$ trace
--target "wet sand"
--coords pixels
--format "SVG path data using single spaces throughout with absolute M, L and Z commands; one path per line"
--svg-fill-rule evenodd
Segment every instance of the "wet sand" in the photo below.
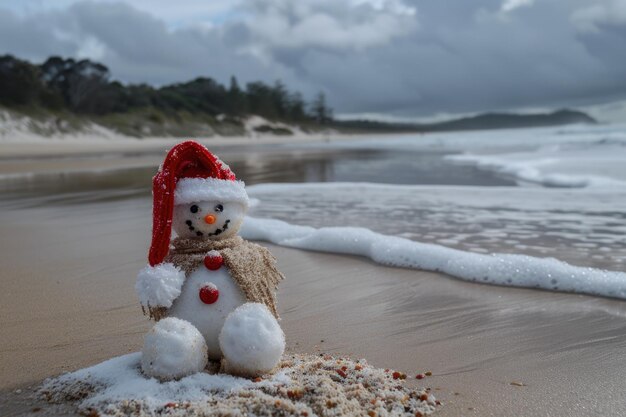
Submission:
M 92 137 L 68 137 L 63 139 L 43 138 L 38 140 L 22 141 L 0 140 L 0 158 L 41 157 L 70 156 L 74 157 L 84 155 L 110 153 L 144 153 L 156 152 L 170 148 L 186 138 L 160 138 L 156 137 L 141 139 L 122 137 L 115 139 L 108 139 Z M 292 143 L 329 141 L 331 137 L 327 132 L 318 134 L 279 136 L 270 135 L 250 136 L 238 136 L 226 137 L 218 136 L 210 138 L 193 138 L 209 147 L 216 146 L 234 146 L 268 144 L 287 144 Z M 332 138 L 342 140 L 359 139 L 368 135 L 338 135 L 333 133 Z
M 431 388 L 444 403 L 440 416 L 472 415 L 619 415 L 626 407 L 624 374 L 626 370 L 626 307 L 623 302 L 581 296 L 469 284 L 436 274 L 383 267 L 359 258 L 307 252 L 270 246 L 287 278 L 280 288 L 279 303 L 290 351 L 341 354 L 367 358 L 373 365 L 398 369 L 411 374 L 431 370 L 434 375 L 416 383 Z M 136 272 L 144 264 L 150 227 L 149 204 L 144 198 L 86 204 L 66 215 L 62 207 L 42 207 L 3 211 L 0 226 L 0 263 L 3 267 L 0 298 L 1 356 L 0 363 L 1 415 L 24 412 L 37 405 L 27 399 L 29 389 L 15 395 L 14 389 L 35 386 L 45 377 L 91 365 L 111 357 L 139 350 L 150 323 L 142 316 L 133 291 Z
M 158 166 L 169 149 L 174 145 L 189 138 L 107 139 L 87 137 L 75 138 L 69 137 L 65 139 L 44 139 L 28 141 L 0 141 L 0 176 L 14 174 L 56 172 L 62 171 L 67 172 L 89 170 L 107 170 L 150 165 Z M 298 134 L 287 136 L 244 136 L 201 138 L 193 138 L 209 148 L 221 152 L 236 149 L 239 155 L 246 150 L 257 150 L 262 147 L 319 143 L 327 143 L 335 141 L 346 141 L 361 140 L 370 136 L 363 134 L 355 134 L 317 133 L 315 134 Z

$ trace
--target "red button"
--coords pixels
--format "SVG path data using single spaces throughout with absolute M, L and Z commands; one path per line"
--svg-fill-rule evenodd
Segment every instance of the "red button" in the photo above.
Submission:
M 207 255 L 204 259 L 204 265 L 205 265 L 207 269 L 212 270 L 214 271 L 219 269 L 223 264 L 223 260 L 222 256 L 218 253 L 214 255 Z
M 213 304 L 218 300 L 219 296 L 219 290 L 213 285 L 206 285 L 199 290 L 199 296 L 202 302 L 206 304 Z

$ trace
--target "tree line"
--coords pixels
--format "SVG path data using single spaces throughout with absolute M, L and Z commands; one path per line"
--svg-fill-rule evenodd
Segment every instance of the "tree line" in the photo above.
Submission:
M 305 122 L 323 124 L 333 122 L 332 109 L 328 107 L 324 94 L 320 93 L 312 102 L 307 102 L 299 92 L 290 92 L 282 82 L 276 81 L 272 86 L 260 81 L 251 82 L 241 87 L 234 75 L 227 87 L 208 77 L 200 77 L 187 82 L 172 84 L 157 88 L 146 84 L 124 84 L 110 79 L 110 71 L 105 65 L 86 59 L 79 60 L 54 56 L 39 65 L 7 55 L 0 56 L 0 104 L 10 108 L 33 106 L 54 110 L 65 110 L 82 115 L 103 115 L 128 112 L 136 109 L 155 108 L 167 114 L 181 111 L 237 117 L 249 115 L 258 115 L 268 119 L 299 123 Z

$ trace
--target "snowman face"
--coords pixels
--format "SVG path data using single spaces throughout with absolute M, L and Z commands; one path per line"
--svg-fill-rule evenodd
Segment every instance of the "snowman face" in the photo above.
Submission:
M 242 203 L 234 202 L 205 201 L 186 204 L 176 205 L 174 209 L 172 226 L 177 235 L 182 238 L 215 239 L 213 240 L 223 239 L 235 235 L 238 231 L 244 218 L 246 212 L 246 208 Z

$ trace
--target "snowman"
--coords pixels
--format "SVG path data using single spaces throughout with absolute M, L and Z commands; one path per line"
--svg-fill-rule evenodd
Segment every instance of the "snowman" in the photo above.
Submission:
M 148 265 L 138 273 L 136 289 L 144 312 L 157 322 L 144 339 L 141 367 L 144 374 L 164 381 L 181 378 L 204 370 L 209 360 L 221 362 L 221 370 L 231 374 L 251 377 L 270 372 L 281 358 L 285 345 L 284 335 L 278 323 L 275 296 L 276 287 L 284 277 L 276 268 L 275 259 L 266 248 L 246 241 L 237 235 L 248 207 L 248 198 L 242 181 L 237 181 L 231 169 L 198 142 L 186 141 L 173 147 L 153 180 L 153 230 Z M 177 236 L 171 241 L 172 228 Z

